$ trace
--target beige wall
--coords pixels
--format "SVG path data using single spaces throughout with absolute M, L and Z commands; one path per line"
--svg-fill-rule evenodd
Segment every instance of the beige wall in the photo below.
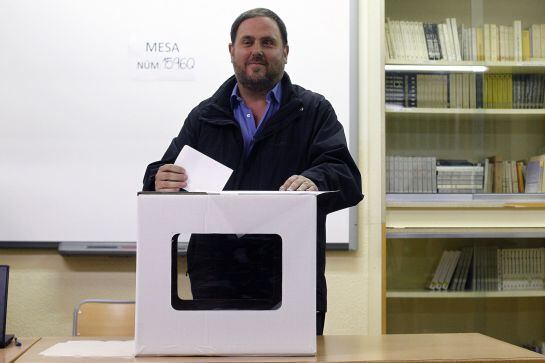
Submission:
M 7 331 L 20 336 L 48 336 L 71 335 L 72 311 L 76 303 L 85 298 L 134 298 L 135 282 L 135 257 L 80 256 L 76 257 L 63 257 L 54 250 L 0 250 L 0 263 L 10 265 L 10 275 L 8 305 Z
M 62 336 L 71 334 L 73 308 L 79 301 L 89 298 L 107 298 L 134 299 L 135 283 L 135 257 L 79 256 L 61 256 L 54 250 L 1 249 L 0 254 L 0 263 L 10 265 L 10 282 L 9 291 L 7 331 L 18 336 Z M 330 311 L 327 317 L 326 334 L 362 334 L 366 330 L 365 298 L 366 287 L 363 258 L 361 252 L 334 251 L 328 253 L 327 266 Z

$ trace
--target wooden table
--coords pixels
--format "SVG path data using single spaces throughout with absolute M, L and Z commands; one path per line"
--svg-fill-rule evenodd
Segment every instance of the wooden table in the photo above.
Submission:
M 9 363 L 13 362 L 32 346 L 34 344 L 40 339 L 38 338 L 18 338 L 18 341 L 21 342 L 21 346 L 16 346 L 14 340 L 6 347 L 0 350 L 0 363 Z
M 17 360 L 17 363 L 33 363 L 56 362 L 62 363 L 89 362 L 194 362 L 389 362 L 481 362 L 545 362 L 545 356 L 527 350 L 477 333 L 465 333 L 461 334 L 412 334 L 369 336 L 326 336 L 318 338 L 318 355 L 311 357 L 140 357 L 136 358 L 94 357 L 43 357 L 39 353 L 57 343 L 71 340 L 92 339 L 96 340 L 101 338 L 79 338 L 74 337 L 54 338 L 43 338 Z

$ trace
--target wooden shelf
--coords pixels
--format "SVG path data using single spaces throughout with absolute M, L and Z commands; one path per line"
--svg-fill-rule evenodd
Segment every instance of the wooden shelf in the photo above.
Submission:
M 498 116 L 530 116 L 539 117 L 541 120 L 545 114 L 545 109 L 472 109 L 450 108 L 420 108 L 416 107 L 412 108 L 408 108 L 389 105 L 386 105 L 385 111 L 388 116 L 393 115 L 401 115 L 405 116 L 410 115 L 434 115 L 461 116 L 465 115 L 472 116 L 494 116 L 495 118 Z
M 386 205 L 386 225 L 388 229 L 417 228 L 463 228 L 470 230 L 477 228 L 545 228 L 545 194 L 387 194 L 385 199 Z
M 386 207 L 389 208 L 521 208 L 545 208 L 545 194 L 541 193 L 537 194 L 442 194 L 386 194 Z
M 443 228 L 431 227 L 429 228 L 387 228 L 387 233 L 386 235 L 388 239 L 412 239 L 435 238 L 449 239 L 460 238 L 545 238 L 545 228 L 516 228 L 504 227 L 482 228 L 475 227 L 473 228 L 451 228 L 445 227 Z
M 393 291 L 387 291 L 386 296 L 388 298 L 457 298 L 507 298 L 530 297 L 545 297 L 545 290 L 524 290 L 502 291 L 442 291 L 420 290 L 395 290 Z
M 545 59 L 519 62 L 509 61 L 483 62 L 485 61 L 441 61 L 419 60 L 391 60 L 389 59 L 385 61 L 385 65 L 415 65 L 438 66 L 484 66 L 488 67 L 488 73 L 545 73 Z

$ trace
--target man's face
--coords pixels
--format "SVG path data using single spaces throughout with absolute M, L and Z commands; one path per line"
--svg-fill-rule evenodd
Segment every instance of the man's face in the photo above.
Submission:
M 229 44 L 229 48 L 236 78 L 239 83 L 246 88 L 252 91 L 261 92 L 270 90 L 282 78 L 289 50 L 288 46 L 283 44 L 279 28 L 275 21 L 267 17 L 255 17 L 243 21 L 239 26 L 234 44 Z

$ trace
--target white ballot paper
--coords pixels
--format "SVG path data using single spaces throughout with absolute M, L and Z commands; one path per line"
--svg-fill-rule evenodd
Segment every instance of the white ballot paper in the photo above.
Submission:
M 184 189 L 189 192 L 215 192 L 222 191 L 233 171 L 233 170 L 220 163 L 187 145 L 185 145 L 176 159 L 175 164 L 185 168 L 188 178 L 187 185 Z
M 51 357 L 57 356 L 58 357 L 133 357 L 135 350 L 134 340 L 124 341 L 107 341 L 85 340 L 78 340 L 76 341 L 69 341 L 58 343 L 44 351 L 40 352 L 40 355 Z

